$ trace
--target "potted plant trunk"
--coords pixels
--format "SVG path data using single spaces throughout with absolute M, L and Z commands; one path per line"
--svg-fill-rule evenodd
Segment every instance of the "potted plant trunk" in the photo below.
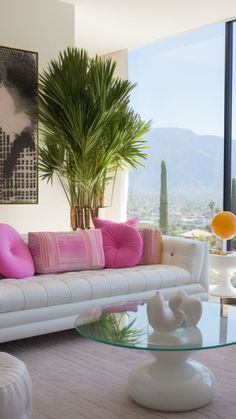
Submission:
M 129 106 L 129 100 L 130 92 L 135 86 L 128 81 L 113 77 L 116 64 L 109 59 L 105 60 L 98 57 L 90 59 L 85 51 L 74 48 L 69 48 L 60 54 L 57 60 L 51 60 L 47 69 L 40 75 L 39 82 L 38 117 L 42 139 L 38 148 L 39 156 L 39 168 L 42 178 L 52 182 L 54 176 L 58 177 L 68 200 L 71 210 L 71 225 L 74 230 L 78 228 L 89 228 L 91 224 L 91 218 L 98 215 L 99 208 L 104 205 L 104 192 L 108 183 L 114 181 L 115 173 L 128 165 L 137 168 L 146 157 L 145 151 L 146 143 L 142 136 L 150 129 L 150 122 L 143 122 L 140 118 Z

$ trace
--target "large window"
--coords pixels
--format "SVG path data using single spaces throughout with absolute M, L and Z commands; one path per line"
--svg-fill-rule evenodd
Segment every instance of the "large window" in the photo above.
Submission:
M 233 49 L 232 53 L 233 57 L 232 86 L 232 186 L 231 184 L 232 188 L 231 194 L 232 198 L 231 207 L 232 211 L 236 216 L 236 21 L 233 25 Z M 232 246 L 235 251 L 236 249 L 236 239 L 235 237 L 232 241 Z
M 153 121 L 151 130 L 146 137 L 150 147 L 148 159 L 145 163 L 145 168 L 130 172 L 129 181 L 128 216 L 138 215 L 142 225 L 160 226 L 165 233 L 207 239 L 211 247 L 220 247 L 221 242 L 211 235 L 209 222 L 214 214 L 223 208 L 224 114 L 225 39 L 225 24 L 218 24 L 142 48 L 129 51 L 129 79 L 138 84 L 132 96 L 132 107 L 141 114 L 142 119 Z M 235 118 L 236 116 L 236 99 L 235 101 Z M 236 178 L 236 168 L 233 172 Z

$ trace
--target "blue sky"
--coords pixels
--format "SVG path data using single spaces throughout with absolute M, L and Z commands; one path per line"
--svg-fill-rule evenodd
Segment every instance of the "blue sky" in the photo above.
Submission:
M 153 123 L 152 127 L 177 127 L 189 129 L 198 134 L 223 136 L 224 75 L 224 24 L 217 24 L 162 41 L 145 47 L 129 51 L 129 78 L 132 82 L 136 82 L 137 86 L 132 94 L 132 106 L 145 120 L 152 119 Z M 235 86 L 234 103 L 234 112 L 236 120 L 236 88 Z M 233 126 L 233 137 L 236 138 L 236 122 Z M 234 46 L 235 54 L 236 61 L 236 46 Z M 235 33 L 236 40 L 236 27 Z

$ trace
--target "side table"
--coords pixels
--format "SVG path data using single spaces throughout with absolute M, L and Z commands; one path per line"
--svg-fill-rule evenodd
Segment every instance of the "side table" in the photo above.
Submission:
M 219 254 L 209 253 L 209 269 L 220 276 L 220 283 L 213 289 L 210 292 L 211 295 L 220 297 L 222 303 L 222 298 L 236 298 L 236 288 L 233 287 L 231 283 L 231 279 L 233 275 L 236 271 L 236 252 L 229 252 L 225 254 Z

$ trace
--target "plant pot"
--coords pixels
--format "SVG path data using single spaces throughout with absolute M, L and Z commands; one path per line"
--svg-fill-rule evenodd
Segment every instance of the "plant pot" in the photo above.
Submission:
M 76 207 L 71 207 L 70 212 L 70 221 L 72 230 L 75 231 L 77 228 L 78 227 L 77 222 L 77 214 Z

